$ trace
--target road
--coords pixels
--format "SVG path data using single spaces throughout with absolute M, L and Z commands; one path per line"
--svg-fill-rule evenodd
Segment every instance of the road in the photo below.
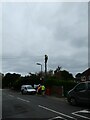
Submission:
M 58 120 L 56 119 L 65 120 L 90 120 L 90 113 L 89 109 L 86 108 L 88 107 L 80 107 L 72 106 L 68 104 L 65 98 L 59 98 L 47 96 L 33 95 L 21 95 L 21 93 L 20 92 L 16 92 L 12 90 L 4 89 L 2 93 L 2 118 L 7 120 L 6 118 L 8 118 L 8 120 L 11 118 L 11 119 L 14 118 L 14 120 L 18 120 L 15 118 L 23 119 L 27 120 L 25 119 L 31 120 L 37 118 L 35 119 L 39 119 L 41 118 L 47 120 Z

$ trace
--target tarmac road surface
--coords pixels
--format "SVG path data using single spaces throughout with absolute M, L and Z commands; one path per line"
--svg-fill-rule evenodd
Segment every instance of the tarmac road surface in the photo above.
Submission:
M 2 119 L 10 120 L 10 119 L 14 118 L 14 120 L 21 119 L 25 119 L 31 120 L 37 118 L 35 119 L 39 119 L 41 118 L 47 120 L 79 120 L 90 120 L 90 112 L 88 108 L 87 107 L 73 106 L 69 105 L 66 100 L 65 98 L 59 98 L 47 96 L 35 95 L 23 95 L 19 92 L 16 92 L 12 90 L 4 89 L 2 93 Z

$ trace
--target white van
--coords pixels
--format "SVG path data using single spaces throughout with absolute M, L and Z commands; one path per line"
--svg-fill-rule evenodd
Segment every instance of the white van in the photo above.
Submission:
M 36 90 L 30 85 L 22 85 L 21 88 L 21 93 L 24 94 L 35 94 L 36 92 Z

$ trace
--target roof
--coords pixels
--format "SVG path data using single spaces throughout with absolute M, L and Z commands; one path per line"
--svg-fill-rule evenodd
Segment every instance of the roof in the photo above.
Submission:
M 87 75 L 85 76 L 90 75 L 90 68 L 89 68 L 83 72 L 82 75 Z

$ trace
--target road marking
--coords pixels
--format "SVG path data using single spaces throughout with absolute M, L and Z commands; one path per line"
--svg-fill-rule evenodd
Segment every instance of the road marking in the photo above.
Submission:
M 82 110 L 78 112 L 85 113 L 90 113 L 90 111 L 86 110 Z
M 15 97 L 13 95 L 9 95 L 11 97 Z
M 47 119 L 50 120 L 54 120 L 59 118 L 63 120 L 68 120 L 62 117 L 58 116 L 53 118 Z
M 40 107 L 49 111 L 50 111 L 54 113 L 56 113 L 65 117 L 71 118 L 72 119 L 77 120 L 77 119 L 65 114 L 59 112 L 46 107 L 39 105 L 37 106 Z
M 80 113 L 90 113 L 90 111 L 86 110 L 80 110 L 82 111 L 77 111 L 72 113 L 73 115 L 83 118 L 90 120 L 90 118 L 79 114 Z
M 16 98 L 25 102 L 31 102 L 29 101 L 18 97 Z

